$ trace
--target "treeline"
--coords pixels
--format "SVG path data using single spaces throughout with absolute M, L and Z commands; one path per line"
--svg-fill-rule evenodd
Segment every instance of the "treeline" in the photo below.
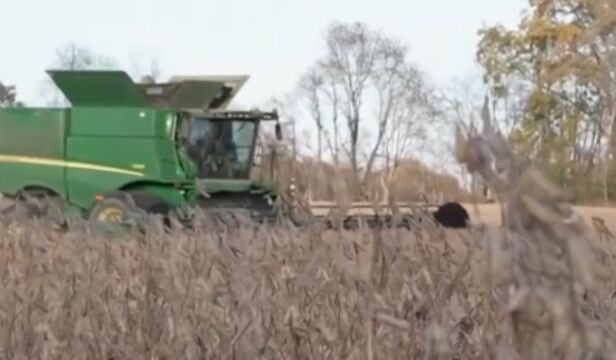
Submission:
M 572 198 L 580 202 L 612 202 L 616 197 L 616 129 L 614 125 L 616 111 L 616 2 L 609 0 L 531 0 L 529 10 L 516 27 L 509 29 L 499 25 L 484 28 L 480 31 L 481 39 L 478 45 L 477 59 L 483 69 L 484 79 L 494 100 L 493 107 L 502 122 L 507 124 L 508 133 L 518 150 L 528 155 L 561 187 L 568 189 Z

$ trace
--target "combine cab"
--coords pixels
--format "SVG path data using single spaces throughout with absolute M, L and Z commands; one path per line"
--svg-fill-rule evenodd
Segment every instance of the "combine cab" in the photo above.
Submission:
M 222 111 L 205 112 L 193 115 L 193 120 L 189 123 L 184 142 L 187 153 L 196 166 L 197 176 L 208 194 L 200 197 L 198 202 L 203 209 L 219 215 L 232 215 L 241 214 L 258 221 L 273 221 L 277 215 L 274 208 L 278 190 L 274 184 L 260 183 L 251 179 L 251 171 L 253 167 L 257 136 L 262 121 L 278 121 L 276 112 L 242 111 Z
M 196 76 L 191 77 L 173 77 L 168 83 L 145 83 L 140 85 L 145 95 L 158 106 L 175 108 L 190 115 L 190 121 L 183 123 L 179 130 L 184 150 L 195 166 L 198 182 L 206 192 L 199 195 L 197 202 L 204 212 L 216 218 L 242 215 L 260 222 L 273 222 L 279 214 L 274 210 L 278 192 L 276 184 L 264 184 L 251 179 L 251 171 L 253 167 L 258 134 L 262 122 L 276 122 L 276 133 L 281 136 L 278 114 L 274 112 L 248 111 L 236 111 L 226 110 L 226 106 L 246 80 L 245 76 Z

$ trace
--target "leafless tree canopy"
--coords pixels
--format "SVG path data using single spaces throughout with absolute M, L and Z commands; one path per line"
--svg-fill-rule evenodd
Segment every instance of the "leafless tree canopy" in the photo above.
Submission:
M 56 52 L 56 58 L 54 62 L 54 66 L 60 69 L 73 70 L 111 69 L 117 67 L 117 62 L 112 58 L 99 54 L 88 48 L 74 43 L 70 43 L 59 48 Z
M 16 87 L 12 85 L 5 85 L 0 81 L 0 107 L 9 107 L 13 106 L 18 105 L 17 99 L 17 94 Z
M 393 167 L 406 156 L 426 123 L 434 119 L 434 102 L 431 89 L 420 71 L 408 61 L 408 47 L 396 39 L 371 29 L 360 23 L 334 23 L 329 29 L 325 40 L 327 53 L 305 73 L 300 83 L 300 95 L 316 125 L 318 140 L 318 159 L 323 160 L 323 152 L 327 149 L 334 163 L 338 166 L 346 158 L 355 175 L 355 187 L 366 182 L 379 159 L 385 160 L 386 165 Z
M 63 70 L 109 70 L 118 68 L 118 64 L 116 60 L 107 56 L 99 54 L 93 50 L 81 45 L 74 43 L 69 43 L 60 47 L 56 51 L 55 56 L 52 62 L 51 68 Z M 67 106 L 68 102 L 56 87 L 51 80 L 46 80 L 43 91 L 48 98 L 49 104 L 53 106 Z

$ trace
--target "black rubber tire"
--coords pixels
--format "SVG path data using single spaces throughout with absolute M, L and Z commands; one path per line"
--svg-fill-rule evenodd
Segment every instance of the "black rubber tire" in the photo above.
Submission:
M 98 201 L 92 209 L 90 219 L 97 214 L 105 205 L 103 204 L 112 204 L 112 206 L 119 207 L 129 214 L 138 214 L 142 215 L 147 214 L 157 214 L 165 216 L 168 216 L 171 210 L 170 206 L 157 196 L 144 191 L 132 191 L 128 192 L 118 191 L 104 195 L 104 200 Z
M 157 196 L 147 192 L 143 191 L 137 191 L 135 192 L 130 192 L 129 194 L 133 201 L 132 202 L 136 207 L 144 211 L 149 214 L 157 214 L 165 216 L 168 216 L 172 208 L 160 198 Z
M 146 214 L 155 215 L 160 215 L 162 218 L 164 229 L 167 230 L 171 229 L 172 225 L 171 217 L 173 216 L 172 207 L 161 199 L 160 197 L 144 191 L 140 191 L 136 192 L 129 192 L 134 201 L 135 206 Z
M 464 207 L 460 204 L 455 202 L 449 202 L 440 206 L 434 214 L 434 219 L 437 223 L 446 228 L 462 229 L 469 227 L 470 217 L 468 213 Z
M 99 201 L 93 206 L 88 215 L 88 220 L 92 221 L 115 222 L 118 220 L 122 222 L 126 221 L 136 216 L 142 215 L 142 212 L 136 207 L 134 202 L 130 196 L 121 196 L 105 197 L 105 199 Z M 105 211 L 112 211 L 116 211 L 114 215 L 122 218 L 113 220 L 109 218 L 105 219 L 101 217 Z

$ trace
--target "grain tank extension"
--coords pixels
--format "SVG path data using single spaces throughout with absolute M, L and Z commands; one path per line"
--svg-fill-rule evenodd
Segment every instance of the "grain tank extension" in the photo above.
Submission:
M 170 210 L 188 209 L 195 201 L 194 167 L 180 149 L 177 131 L 185 117 L 184 113 L 154 106 L 127 74 L 120 71 L 48 71 L 50 76 L 73 106 L 66 108 L 0 108 L 0 192 L 9 197 L 16 197 L 23 194 L 50 196 L 80 210 L 87 218 L 106 221 L 118 221 L 132 212 L 144 211 L 166 213 Z

